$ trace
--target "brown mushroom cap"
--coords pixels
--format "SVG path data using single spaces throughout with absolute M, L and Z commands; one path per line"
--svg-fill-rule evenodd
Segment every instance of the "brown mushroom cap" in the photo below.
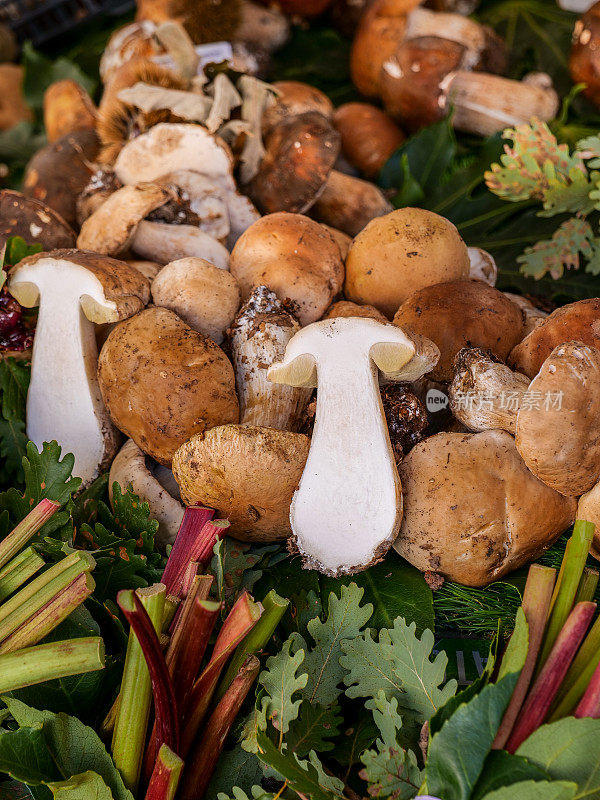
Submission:
M 239 283 L 243 300 L 247 299 L 255 286 L 266 285 L 283 301 L 290 300 L 293 304 L 295 314 L 303 326 L 320 319 L 343 284 L 344 268 L 338 246 L 333 238 L 323 226 L 305 216 L 283 212 L 266 216 L 253 224 L 240 238 L 231 254 L 230 271 Z
M 265 110 L 262 120 L 262 131 L 265 136 L 273 127 L 290 118 L 311 111 L 318 112 L 330 119 L 333 115 L 334 108 L 332 102 L 325 94 L 315 87 L 308 84 L 296 81 L 277 81 L 270 85 L 279 93 L 275 104 Z
M 342 261 L 345 261 L 353 238 L 341 230 L 323 223 L 321 223 L 326 230 L 333 236 L 340 250 Z
M 96 118 L 96 110 L 92 100 L 83 87 L 75 81 L 70 79 L 53 82 L 46 90 L 44 94 L 44 124 L 49 142 L 53 142 L 68 134 L 76 131 L 91 130 L 95 128 Z
M 569 63 L 569 69 L 573 83 L 584 84 L 583 94 L 598 107 L 600 107 L 600 53 L 598 47 L 598 43 L 600 36 L 600 3 L 596 2 L 575 24 L 573 36 L 573 43 Z
M 557 345 L 570 341 L 580 341 L 590 346 L 600 348 L 600 298 L 591 298 L 563 306 L 557 309 L 548 316 L 518 344 L 514 348 L 510 354 L 508 361 L 512 368 L 532 378 L 538 373 L 544 362 Z
M 291 532 L 289 515 L 292 496 L 299 483 L 308 454 L 310 442 L 308 437 L 301 434 L 255 426 L 224 425 L 197 435 L 180 447 L 173 457 L 173 470 L 180 487 L 182 498 L 186 503 L 202 503 L 214 508 L 231 523 L 228 533 L 241 540 L 258 541 L 270 541 L 287 538 Z
M 389 323 L 386 317 L 373 306 L 357 304 L 349 301 L 339 301 L 332 304 L 324 316 L 324 319 L 343 317 L 364 317 L 371 318 L 383 323 Z
M 544 483 L 564 495 L 577 496 L 589 490 L 600 479 L 600 350 L 578 342 L 567 342 L 556 347 L 545 361 L 540 370 L 529 386 L 527 404 L 522 403 L 517 418 L 515 441 L 520 454 L 531 471 Z
M 441 353 L 440 359 L 430 376 L 433 380 L 448 381 L 452 379 L 454 358 L 463 347 L 470 346 L 492 351 L 500 359 L 505 360 L 511 350 L 521 337 L 524 326 L 522 310 L 501 292 L 483 282 L 464 280 L 437 284 L 425 287 L 412 295 L 399 307 L 393 322 L 407 332 L 421 334 L 435 342 Z
M 233 368 L 225 355 L 214 342 L 186 325 L 174 312 L 161 308 L 149 308 L 115 327 L 103 347 L 98 361 L 98 376 L 104 402 L 115 424 L 135 442 L 140 449 L 164 465 L 169 465 L 177 448 L 193 435 L 213 426 L 237 421 L 239 416 Z
M 351 102 L 342 105 L 335 110 L 334 123 L 341 136 L 341 148 L 348 161 L 367 177 L 375 177 L 392 154 L 398 149 L 405 139 L 404 134 L 388 115 L 372 104 L 360 102 Z
M 284 211 L 302 213 L 311 207 L 322 190 L 338 156 L 340 138 L 331 121 L 318 112 L 307 112 L 284 121 L 272 129 L 265 141 L 266 152 L 259 171 L 246 188 L 248 194 L 256 205 L 265 213 Z
M 597 483 L 594 487 L 580 497 L 578 502 L 577 511 L 577 519 L 585 520 L 591 522 L 595 525 L 595 530 L 590 550 L 590 554 L 599 561 L 600 559 L 600 483 Z
M 23 66 L 10 63 L 0 63 L 0 131 L 8 130 L 20 122 L 32 120 L 32 111 L 26 103 L 23 94 Z
M 507 432 L 495 430 L 476 434 L 440 433 L 417 444 L 399 466 L 404 498 L 404 516 L 395 549 L 413 565 L 424 571 L 433 571 L 468 586 L 484 586 L 539 556 L 565 530 L 575 517 L 576 501 L 557 493 L 537 479 L 528 469 L 519 455 L 512 437 Z
M 351 236 L 356 236 L 374 218 L 385 215 L 392 211 L 393 207 L 387 198 L 379 188 L 372 183 L 338 171 L 332 170 L 324 187 L 310 211 L 311 215 L 321 223 L 329 225 L 342 231 Z
M 38 243 L 46 250 L 65 248 L 74 248 L 76 237 L 74 232 L 60 215 L 44 203 L 12 190 L 0 190 L 0 245 L 4 246 L 7 239 L 14 236 L 20 236 L 30 245 Z
M 349 300 L 374 306 L 391 319 L 401 304 L 416 291 L 428 285 L 469 277 L 470 262 L 467 248 L 454 225 L 444 218 L 432 212 L 415 208 L 403 208 L 374 219 L 354 239 L 346 260 L 346 279 L 343 292 Z
M 73 227 L 77 227 L 77 217 L 76 208 L 77 198 L 89 181 L 95 169 L 94 162 L 99 152 L 99 140 L 94 130 L 86 130 L 69 134 L 45 146 L 33 156 L 26 167 L 23 184 L 23 191 L 25 195 L 44 202 L 64 218 L 67 223 Z

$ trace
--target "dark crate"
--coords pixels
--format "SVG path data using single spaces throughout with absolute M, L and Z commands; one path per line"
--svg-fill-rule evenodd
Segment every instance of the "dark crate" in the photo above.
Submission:
M 133 0 L 0 0 L 0 22 L 12 29 L 19 42 L 30 41 L 37 47 L 59 39 L 72 31 L 79 25 L 90 21 L 102 14 L 118 14 L 126 12 L 134 5 Z

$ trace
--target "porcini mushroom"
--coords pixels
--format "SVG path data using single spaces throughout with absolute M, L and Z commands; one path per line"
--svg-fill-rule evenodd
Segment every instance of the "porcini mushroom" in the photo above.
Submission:
M 573 43 L 569 61 L 569 68 L 571 77 L 574 83 L 584 85 L 583 92 L 590 101 L 599 108 L 600 104 L 600 61 L 598 53 L 598 40 L 600 36 L 600 4 L 596 2 L 592 4 L 575 24 L 573 35 Z
M 600 298 L 591 298 L 565 305 L 555 310 L 537 325 L 521 342 L 517 344 L 509 355 L 508 362 L 515 370 L 533 378 L 539 371 L 543 363 L 557 345 L 575 340 L 600 349 Z
M 339 301 L 332 304 L 324 316 L 324 319 L 330 319 L 340 317 L 365 317 L 374 319 L 384 324 L 388 322 L 387 318 L 373 306 L 357 304 L 349 301 Z
M 32 375 L 27 398 L 27 434 L 39 449 L 45 441 L 57 440 L 65 452 L 71 452 L 75 455 L 74 474 L 90 483 L 108 463 L 116 451 L 118 440 L 102 402 L 96 376 L 97 353 L 94 324 L 113 322 L 123 319 L 140 310 L 149 300 L 149 284 L 143 277 L 127 264 L 96 254 L 74 250 L 57 250 L 24 258 L 12 271 L 9 280 L 9 291 L 25 307 L 40 306 L 33 351 Z
M 236 383 L 240 405 L 240 423 L 286 430 L 296 430 L 311 395 L 310 390 L 273 383 L 267 379 L 267 372 L 270 366 L 284 357 L 286 345 L 300 329 L 300 325 L 294 317 L 286 311 L 277 296 L 264 285 L 254 289 L 232 324 L 229 333 L 233 363 L 236 375 Z
M 431 285 L 419 290 L 410 296 L 399 308 L 394 317 L 394 323 L 410 334 L 420 334 L 434 340 L 440 351 L 440 359 L 429 378 L 439 381 L 451 381 L 453 373 L 452 364 L 457 353 L 467 345 L 492 350 L 501 360 L 505 359 L 522 336 L 524 327 L 523 315 L 519 307 L 498 290 L 480 281 L 463 280 Z
M 184 507 L 180 501 L 178 487 L 172 475 L 171 479 L 176 490 L 175 494 L 171 485 L 167 489 L 166 482 L 159 471 L 159 466 L 141 451 L 130 438 L 123 446 L 113 461 L 109 475 L 109 495 L 112 504 L 113 484 L 118 483 L 123 493 L 130 485 L 133 492 L 144 502 L 148 503 L 151 517 L 158 521 L 158 541 L 164 546 L 174 542 L 184 514 Z
M 351 236 L 356 236 L 373 219 L 390 213 L 393 208 L 389 201 L 379 188 L 372 183 L 338 171 L 332 170 L 321 192 L 310 210 L 310 214 L 319 221 L 342 231 Z
M 252 541 L 272 541 L 286 538 L 290 533 L 290 521 L 289 514 L 291 499 L 301 477 L 308 453 L 310 441 L 307 436 L 291 432 L 253 426 L 223 425 L 196 435 L 178 449 L 173 458 L 173 471 L 180 488 L 182 498 L 187 504 L 200 503 L 214 508 L 231 523 L 228 533 L 238 539 Z
M 169 466 L 176 449 L 194 434 L 216 425 L 238 421 L 239 413 L 233 369 L 225 355 L 213 341 L 187 326 L 173 311 L 153 306 L 116 326 L 107 338 L 99 356 L 98 374 L 103 400 L 115 425 L 133 440 L 142 451 L 164 465 Z
M 487 431 L 477 434 L 439 433 L 422 441 L 411 450 L 399 466 L 404 498 L 404 517 L 394 548 L 400 555 L 422 571 L 431 571 L 468 586 L 484 586 L 534 559 L 553 543 L 575 518 L 576 503 L 574 499 L 562 496 L 534 477 L 521 458 L 510 435 L 503 431 Z
M 230 271 L 239 283 L 243 300 L 247 299 L 255 286 L 266 285 L 283 301 L 291 300 L 293 313 L 303 325 L 319 320 L 343 284 L 344 269 L 338 245 L 324 227 L 305 216 L 283 212 L 265 216 L 253 225 L 241 236 L 231 254 Z
M 482 430 L 492 427 L 514 432 L 517 449 L 531 472 L 544 483 L 565 496 L 578 496 L 589 490 L 600 478 L 600 440 L 598 436 L 600 425 L 600 351 L 579 342 L 567 342 L 556 347 L 544 362 L 539 372 L 527 386 L 527 377 L 512 372 L 503 365 L 497 365 L 482 351 L 465 351 L 457 357 L 456 374 L 450 389 L 450 402 L 454 415 L 471 430 Z
M 9 63 L 0 63 L 0 131 L 7 130 L 21 122 L 31 120 L 33 116 L 32 110 L 26 103 L 23 92 L 24 68 L 20 65 Z
M 232 322 L 240 305 L 240 291 L 236 280 L 228 271 L 219 268 L 200 258 L 184 258 L 171 262 L 162 268 L 152 283 L 152 296 L 155 304 L 172 310 L 191 327 L 210 338 L 217 344 L 222 344 L 227 329 Z
M 342 152 L 351 164 L 367 177 L 374 178 L 389 158 L 403 143 L 405 136 L 392 119 L 379 108 L 369 103 L 352 102 L 341 105 L 335 110 L 334 123 L 341 136 L 341 144 Z
M 11 190 L 0 190 L 0 245 L 3 246 L 9 237 L 20 236 L 29 244 L 41 244 L 45 250 L 75 247 L 75 233 L 61 216 L 44 203 Z
M 45 90 L 43 104 L 44 124 L 48 140 L 53 142 L 68 134 L 85 130 L 94 130 L 96 122 L 96 109 L 93 102 L 88 94 L 82 86 L 72 79 L 66 79 L 53 83 Z
M 143 220 L 137 225 L 132 241 L 132 249 L 140 257 L 153 260 L 164 265 L 180 259 L 190 257 L 201 258 L 222 269 L 227 269 L 229 262 L 229 252 L 219 241 L 195 226 L 184 224 L 172 224 Z
M 266 109 L 262 118 L 262 131 L 264 136 L 278 124 L 291 118 L 307 112 L 318 112 L 330 120 L 333 115 L 333 105 L 328 96 L 315 87 L 308 84 L 296 81 L 275 81 L 271 86 L 277 94 L 276 102 Z
M 467 248 L 454 225 L 444 218 L 432 212 L 415 208 L 403 208 L 374 219 L 354 239 L 346 260 L 346 276 L 344 291 L 346 298 L 355 302 L 373 305 L 391 319 L 399 307 L 411 294 L 424 287 L 433 284 L 467 277 L 471 268 Z
M 475 247 L 467 247 L 468 251 L 470 266 L 469 277 L 473 280 L 483 281 L 493 287 L 496 285 L 497 276 L 498 272 L 495 260 L 491 254 L 481 248 Z
M 269 369 L 268 378 L 278 383 L 307 388 L 318 386 L 315 424 L 307 463 L 291 506 L 290 516 L 295 545 L 303 557 L 305 567 L 316 568 L 328 575 L 351 574 L 381 560 L 397 534 L 402 512 L 402 495 L 378 387 L 378 367 L 389 380 L 413 381 L 432 368 L 439 354 L 434 344 L 422 339 L 418 346 L 399 329 L 364 318 L 336 318 L 315 323 L 303 329 L 293 337 L 287 346 L 284 360 Z
M 535 305 L 527 298 L 523 296 L 509 292 L 504 292 L 505 296 L 507 297 L 520 307 L 524 315 L 525 325 L 523 333 L 524 340 L 534 329 L 540 325 L 542 321 L 548 317 L 548 313 L 539 308 Z

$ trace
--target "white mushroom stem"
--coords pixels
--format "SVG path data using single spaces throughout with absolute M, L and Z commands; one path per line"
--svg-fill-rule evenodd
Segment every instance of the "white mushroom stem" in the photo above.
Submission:
M 245 75 L 240 78 L 238 84 L 243 100 L 241 110 L 241 119 L 249 124 L 250 130 L 240 158 L 241 164 L 240 177 L 243 184 L 249 183 L 258 172 L 262 160 L 265 154 L 265 150 L 262 140 L 262 120 L 264 112 L 270 105 L 274 104 L 277 92 L 273 87 L 251 76 Z
M 144 220 L 138 224 L 132 243 L 132 249 L 143 258 L 149 259 L 164 265 L 176 260 L 187 257 L 200 257 L 222 269 L 228 269 L 229 261 L 229 252 L 221 243 L 208 234 L 196 227 L 188 225 L 175 225 Z
M 365 318 L 338 318 L 316 322 L 297 333 L 288 344 L 283 362 L 272 366 L 268 374 L 270 380 L 298 387 L 318 387 L 315 425 L 306 467 L 291 505 L 290 520 L 297 547 L 305 558 L 305 564 L 331 575 L 347 574 L 360 570 L 382 558 L 397 535 L 402 513 L 402 495 L 378 387 L 378 366 L 401 380 L 403 366 L 412 371 L 410 363 L 416 351 L 415 345 L 400 329 Z

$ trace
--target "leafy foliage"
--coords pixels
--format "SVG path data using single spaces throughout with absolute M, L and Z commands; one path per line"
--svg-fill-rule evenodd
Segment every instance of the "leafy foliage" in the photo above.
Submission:
M 290 723 L 297 718 L 302 700 L 298 695 L 306 686 L 308 679 L 306 672 L 296 675 L 305 658 L 305 650 L 299 649 L 292 655 L 290 651 L 292 640 L 288 639 L 280 652 L 267 660 L 266 669 L 261 672 L 259 681 L 265 688 L 267 695 L 263 700 L 262 709 L 270 723 L 280 732 L 280 740 L 289 731 Z M 298 698 L 293 700 L 294 694 Z
M 288 735 L 286 739 L 288 747 L 300 757 L 305 757 L 313 750 L 320 753 L 328 752 L 334 749 L 335 745 L 333 740 L 340 735 L 340 725 L 343 719 L 339 712 L 339 706 L 335 703 L 329 706 L 312 703 L 303 699 L 296 718 L 290 723 Z
M 0 468 L 0 485 L 21 484 L 23 480 L 22 458 L 25 454 L 27 442 L 25 431 L 25 407 L 30 375 L 30 368 L 27 363 L 18 361 L 13 358 L 0 360 L 0 455 L 2 459 L 2 464 Z

